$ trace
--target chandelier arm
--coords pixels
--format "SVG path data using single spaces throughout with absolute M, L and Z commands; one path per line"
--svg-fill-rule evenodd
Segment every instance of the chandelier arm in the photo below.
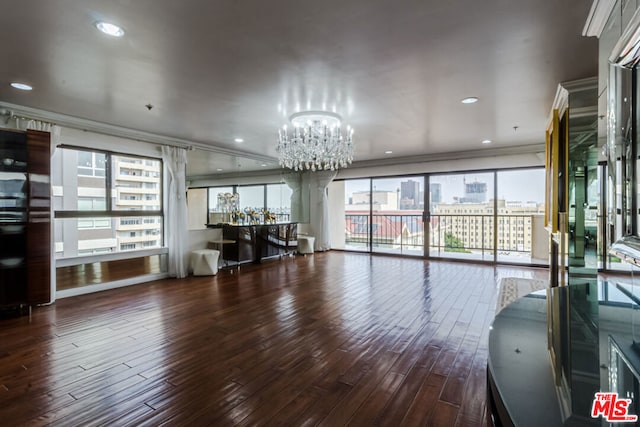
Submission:
M 346 167 L 352 163 L 354 147 L 352 139 L 353 129 L 348 126 L 346 134 L 342 134 L 341 123 L 341 117 L 335 113 L 319 111 L 305 111 L 291 115 L 291 121 L 294 126 L 290 135 L 286 126 L 278 131 L 278 143 L 276 149 L 281 167 L 297 170 L 333 170 Z

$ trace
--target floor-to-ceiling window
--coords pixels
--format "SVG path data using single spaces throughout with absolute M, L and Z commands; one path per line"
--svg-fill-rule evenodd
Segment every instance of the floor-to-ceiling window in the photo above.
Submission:
M 370 217 L 372 205 L 371 202 L 371 179 L 345 180 L 344 190 L 345 204 L 345 249 L 357 251 L 369 251 L 371 246 L 371 238 Z
M 380 178 L 372 179 L 372 191 L 371 240 L 373 252 L 415 255 L 424 255 L 424 224 L 423 220 L 424 206 L 424 177 L 395 177 L 393 178 Z
M 433 175 L 429 176 L 430 194 L 430 220 L 429 255 L 433 257 L 460 258 L 494 261 L 494 214 L 496 207 L 494 193 L 494 172 L 489 172 L 468 173 Z
M 536 183 L 544 183 L 545 173 L 543 169 L 538 168 L 534 169 L 525 169 L 501 171 L 497 171 L 497 260 L 502 262 L 544 264 L 548 263 L 549 253 L 549 241 L 548 233 L 544 227 L 544 185 L 536 185 Z
M 266 209 L 268 211 L 276 216 L 278 222 L 286 222 L 290 220 L 291 212 L 291 199 L 293 191 L 286 183 L 279 183 L 277 184 L 270 184 L 266 185 Z
M 230 186 L 208 187 L 208 209 L 209 223 L 214 224 L 239 221 L 249 221 L 248 215 L 253 213 L 260 223 L 264 221 L 263 209 L 275 216 L 277 222 L 288 222 L 291 218 L 291 204 L 292 190 L 286 183 L 277 183 L 275 184 L 262 184 L 243 186 Z M 234 217 L 234 212 L 237 214 L 242 213 L 242 218 Z
M 529 168 L 393 177 L 346 180 L 341 182 L 345 199 L 345 249 L 362 251 L 443 258 L 453 258 L 497 262 L 546 265 L 548 261 L 548 235 L 544 227 L 544 168 Z

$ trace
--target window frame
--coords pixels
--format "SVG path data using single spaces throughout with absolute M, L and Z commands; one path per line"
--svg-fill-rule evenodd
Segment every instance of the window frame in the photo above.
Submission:
M 166 242 L 166 227 L 164 211 L 165 190 L 164 163 L 161 157 L 133 154 L 93 148 L 61 144 L 56 148 L 75 151 L 105 154 L 105 176 L 100 178 L 105 180 L 105 200 L 106 210 L 73 210 L 53 209 L 53 220 L 78 219 L 95 219 L 106 218 L 118 221 L 122 218 L 139 217 L 142 224 L 150 224 L 159 222 L 161 232 L 160 247 L 156 248 L 142 248 L 130 250 L 122 250 L 119 245 L 115 251 L 89 254 L 80 254 L 68 257 L 61 257 L 55 256 L 56 267 L 71 266 L 89 262 L 99 262 L 133 258 L 167 253 Z M 158 188 L 158 201 L 159 209 L 149 210 L 140 209 L 130 210 L 119 210 L 113 209 L 113 199 L 112 195 L 117 187 L 112 184 L 112 156 L 117 156 L 142 159 L 145 163 L 149 161 L 159 161 Z M 116 225 L 112 222 L 112 227 Z
M 212 200 L 211 192 L 215 189 L 227 189 L 231 188 L 231 191 L 233 194 L 238 193 L 238 189 L 244 187 L 263 187 L 263 205 L 260 209 L 268 210 L 268 192 L 267 187 L 270 185 L 288 185 L 283 182 L 268 182 L 266 183 L 246 184 L 220 185 L 192 187 L 194 189 L 198 188 L 202 188 L 207 190 L 206 217 L 208 219 L 211 212 L 210 208 L 210 204 Z M 291 222 L 291 207 L 289 204 L 289 214 L 276 214 L 279 215 L 286 215 L 290 218 L 286 221 Z M 240 198 L 240 202 L 242 202 L 242 198 Z
M 98 153 L 105 154 L 105 198 L 106 210 L 54 210 L 54 219 L 96 218 L 107 217 L 111 218 L 128 217 L 161 217 L 164 224 L 164 165 L 161 158 L 134 154 L 130 154 L 119 152 L 66 145 L 61 145 L 57 148 L 93 153 Z M 160 162 L 159 181 L 160 185 L 158 197 L 159 206 L 159 210 L 114 210 L 112 204 L 113 204 L 111 194 L 116 187 L 112 185 L 112 156 L 130 157 L 145 160 L 151 160 Z M 162 244 L 164 247 L 164 234 L 163 232 Z

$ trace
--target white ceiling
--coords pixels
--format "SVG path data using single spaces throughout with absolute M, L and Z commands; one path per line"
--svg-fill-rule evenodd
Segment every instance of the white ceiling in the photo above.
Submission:
M 270 0 L 46 0 L 19 0 L 5 5 L 0 16 L 3 59 L 0 68 L 0 101 L 40 109 L 252 154 L 245 167 L 260 170 L 265 157 L 275 158 L 275 130 L 287 121 L 289 115 L 299 110 L 333 108 L 355 129 L 356 161 L 386 158 L 384 151 L 393 150 L 391 158 L 482 149 L 482 139 L 492 139 L 491 148 L 542 143 L 548 115 L 558 83 L 597 75 L 597 39 L 580 36 L 592 2 L 585 0 L 461 0 L 439 1 L 417 0 Z M 235 157 L 207 155 L 196 149 L 189 167 L 191 176 L 215 172 L 240 161 Z M 123 38 L 110 38 L 95 30 L 93 23 L 101 19 L 121 25 L 127 33 Z M 15 80 L 33 85 L 31 93 L 15 90 L 8 85 Z M 464 106 L 459 100 L 470 95 L 480 97 L 479 103 Z

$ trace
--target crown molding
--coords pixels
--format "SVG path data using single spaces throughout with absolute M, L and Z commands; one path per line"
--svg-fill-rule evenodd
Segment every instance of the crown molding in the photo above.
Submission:
M 112 136 L 160 145 L 179 147 L 189 149 L 196 149 L 232 156 L 240 157 L 263 162 L 278 162 L 272 157 L 224 148 L 213 145 L 153 133 L 119 126 L 67 115 L 0 101 L 0 109 L 10 110 L 13 117 L 23 118 L 46 121 L 60 126 Z
M 553 111 L 557 109 L 560 117 L 569 106 L 569 96 L 574 93 L 591 90 L 594 90 L 597 95 L 598 83 L 598 77 L 590 77 L 581 79 L 564 82 L 558 84 L 555 97 L 546 123 L 551 123 L 553 119 Z M 581 107 L 572 110 L 572 116 L 579 117 L 590 115 L 597 115 L 597 100 L 595 105 L 588 107 Z
M 617 0 L 594 0 L 582 32 L 583 36 L 591 37 L 594 36 L 599 38 L 613 10 Z

